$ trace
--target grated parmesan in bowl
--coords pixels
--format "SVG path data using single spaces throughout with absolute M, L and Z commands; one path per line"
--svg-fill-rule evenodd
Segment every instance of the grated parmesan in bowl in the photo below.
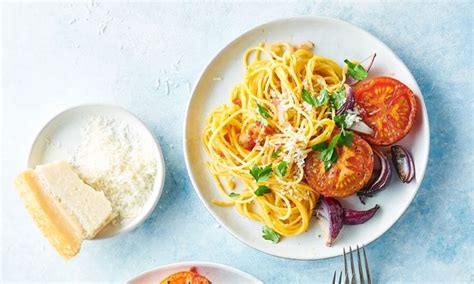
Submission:
M 83 180 L 97 190 L 102 191 L 112 204 L 113 210 L 117 215 L 112 224 L 116 226 L 125 225 L 138 216 L 152 192 L 153 185 L 157 170 L 156 156 L 149 148 L 144 145 L 139 134 L 126 123 L 111 117 L 93 115 L 89 118 L 86 124 L 81 130 L 81 140 L 72 157 L 72 164 Z
M 98 191 L 102 191 L 111 204 L 115 218 L 109 225 L 99 232 L 94 239 L 108 238 L 134 230 L 152 213 L 158 202 L 163 191 L 165 175 L 165 164 L 159 143 L 152 133 L 138 117 L 123 108 L 115 106 L 94 104 L 76 106 L 62 111 L 49 120 L 40 130 L 33 143 L 28 160 L 28 167 L 33 169 L 37 166 L 61 160 L 68 160 L 82 180 Z

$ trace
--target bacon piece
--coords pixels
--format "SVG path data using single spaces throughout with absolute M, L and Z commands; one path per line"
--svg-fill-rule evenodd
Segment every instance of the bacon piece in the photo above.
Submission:
M 240 107 L 242 106 L 242 102 L 241 102 L 240 98 L 237 97 L 233 99 L 232 102 L 233 103 L 236 105 L 240 106 Z
M 263 126 L 261 122 L 256 122 L 249 124 L 246 130 L 239 135 L 239 144 L 247 150 L 250 151 L 254 148 L 261 138 L 265 137 L 274 133 L 274 129 L 271 127 L 267 126 Z M 263 133 L 260 135 L 260 133 L 262 129 L 262 127 L 264 128 Z

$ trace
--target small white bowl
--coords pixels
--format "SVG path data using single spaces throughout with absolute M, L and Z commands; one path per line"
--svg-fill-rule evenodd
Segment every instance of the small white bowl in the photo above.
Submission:
M 128 223 L 116 226 L 110 225 L 103 229 L 94 239 L 102 239 L 111 237 L 129 232 L 138 227 L 153 211 L 160 197 L 163 190 L 165 175 L 165 165 L 161 149 L 158 142 L 154 136 L 141 120 L 136 116 L 128 111 L 120 107 L 107 105 L 81 105 L 64 110 L 55 116 L 41 129 L 34 142 L 31 148 L 28 163 L 28 167 L 33 168 L 37 165 L 52 162 L 58 160 L 70 160 L 73 152 L 79 144 L 81 140 L 81 129 L 85 124 L 90 116 L 95 115 L 99 115 L 113 118 L 126 123 L 136 131 L 146 146 L 151 147 L 150 151 L 156 155 L 157 171 L 152 191 L 141 211 L 135 218 Z
M 144 272 L 127 281 L 126 284 L 160 283 L 160 281 L 175 273 L 183 271 L 189 271 L 194 268 L 201 275 L 209 279 L 213 283 L 236 283 L 259 284 L 263 284 L 262 281 L 247 273 L 232 267 L 222 264 L 210 262 L 181 262 L 162 266 Z

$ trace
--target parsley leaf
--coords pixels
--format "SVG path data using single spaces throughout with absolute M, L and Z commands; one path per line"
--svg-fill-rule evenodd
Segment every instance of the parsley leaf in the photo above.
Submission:
M 240 196 L 240 194 L 232 192 L 231 193 L 227 195 L 230 197 L 236 197 Z
M 330 100 L 332 107 L 336 109 L 337 110 L 343 106 L 346 101 L 346 92 L 345 87 L 340 87 L 336 92 L 332 94 Z
M 313 96 L 311 96 L 311 95 L 307 90 L 303 88 L 302 93 L 302 97 L 304 101 L 313 106 L 317 105 L 316 104 L 316 103 Z
M 280 234 L 279 234 L 272 229 L 266 226 L 264 226 L 262 230 L 262 236 L 265 240 L 269 240 L 273 242 L 273 243 L 277 243 L 279 242 L 281 237 Z
M 259 167 L 255 164 L 249 172 L 254 178 L 257 182 L 264 181 L 269 180 L 267 179 L 271 176 L 272 170 L 272 165 L 270 164 L 264 167 Z
M 268 186 L 263 185 L 261 186 L 259 186 L 254 192 L 254 194 L 258 196 L 262 196 L 267 193 L 270 193 L 271 192 L 270 188 L 266 187 Z
M 325 161 L 330 160 L 331 156 L 333 155 L 334 149 L 335 148 L 328 148 L 324 149 L 324 150 L 320 152 L 319 157 L 322 161 Z
M 336 152 L 333 148 L 332 151 L 331 155 L 328 160 L 324 161 L 324 165 L 325 171 L 327 171 L 331 168 L 332 164 L 333 164 L 337 161 L 338 157 L 337 150 Z
M 329 100 L 329 93 L 326 89 L 322 89 L 319 94 L 316 98 L 316 106 L 321 106 L 327 104 Z
M 315 151 L 322 151 L 328 147 L 328 143 L 326 141 L 321 143 L 311 146 L 313 147 L 311 148 Z
M 349 147 L 352 145 L 353 137 L 353 133 L 352 131 L 344 130 L 343 128 L 343 132 L 342 130 L 340 138 L 338 142 L 339 143 L 337 143 L 339 147 L 342 147 L 343 145 L 347 147 Z
M 339 115 L 337 115 L 333 117 L 333 119 L 336 125 L 342 128 L 346 128 L 345 117 L 345 115 L 343 114 Z
M 270 116 L 270 115 L 267 109 L 261 105 L 257 103 L 257 108 L 260 115 L 265 119 L 269 118 Z
M 350 147 L 352 144 L 353 136 L 353 132 L 342 129 L 342 131 L 335 135 L 331 140 L 329 144 L 321 145 L 323 143 L 316 145 L 320 151 L 319 157 L 324 163 L 324 167 L 326 171 L 330 169 L 332 165 L 337 161 L 338 157 L 336 146 L 339 147 L 345 146 Z
M 272 153 L 271 156 L 273 158 L 278 158 L 279 156 L 282 152 L 282 150 L 277 150 L 277 151 Z
M 275 171 L 277 175 L 281 178 L 282 178 L 286 175 L 287 171 L 288 163 L 285 161 L 281 161 L 277 166 Z
M 302 96 L 303 100 L 309 104 L 314 107 L 318 107 L 327 104 L 329 100 L 329 93 L 326 89 L 322 89 L 319 94 L 319 95 L 315 97 L 311 96 L 310 92 L 304 89 L 302 91 Z
M 365 79 L 368 75 L 368 73 L 361 64 L 355 64 L 350 61 L 347 59 L 344 60 L 344 61 L 348 67 L 348 72 L 350 76 L 357 80 L 361 80 Z
M 341 132 L 339 133 L 334 136 L 333 137 L 328 147 L 329 148 L 335 148 L 336 145 L 338 145 L 338 142 L 341 136 Z

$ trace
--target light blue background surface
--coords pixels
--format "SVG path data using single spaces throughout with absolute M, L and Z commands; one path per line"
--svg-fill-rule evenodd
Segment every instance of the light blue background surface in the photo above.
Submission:
M 176 3 L 108 4 L 93 2 L 47 4 L 8 4 L 3 7 L 2 166 L 2 277 L 4 281 L 123 281 L 147 269 L 174 262 L 198 260 L 224 263 L 243 270 L 269 283 L 329 283 L 333 270 L 342 266 L 341 258 L 316 261 L 293 261 L 270 256 L 245 246 L 220 227 L 201 204 L 188 179 L 183 159 L 182 134 L 183 118 L 191 87 L 210 58 L 228 42 L 251 27 L 277 18 L 299 15 L 320 15 L 340 18 L 362 27 L 382 40 L 397 53 L 413 73 L 422 90 L 428 110 L 431 127 L 431 146 L 429 163 L 425 179 L 412 205 L 391 230 L 367 247 L 374 278 L 378 283 L 395 282 L 474 282 L 473 220 L 474 124 L 473 52 L 474 4 L 458 2 L 449 4 L 330 3 L 312 4 L 297 3 L 277 4 L 228 3 L 222 4 L 180 4 Z M 165 191 L 154 213 L 139 229 L 123 236 L 103 241 L 86 242 L 79 256 L 66 263 L 56 255 L 31 221 L 12 186 L 13 177 L 25 167 L 30 145 L 40 127 L 57 112 L 69 106 L 92 102 L 119 104 L 140 116 L 160 140 L 167 164 Z

